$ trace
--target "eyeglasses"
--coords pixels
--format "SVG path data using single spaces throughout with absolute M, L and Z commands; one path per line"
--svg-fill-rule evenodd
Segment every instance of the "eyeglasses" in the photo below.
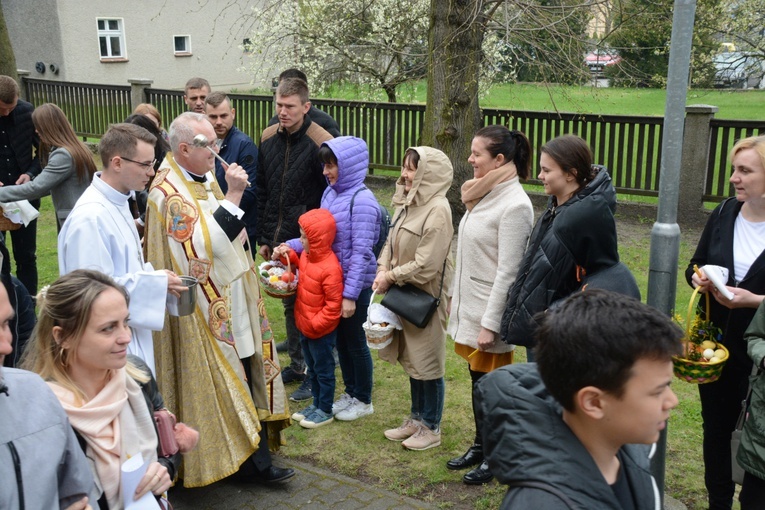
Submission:
M 153 168 L 157 160 L 155 159 L 150 162 L 149 163 L 136 161 L 123 156 L 119 156 L 120 158 L 129 162 L 131 162 L 148 169 L 149 167 Z

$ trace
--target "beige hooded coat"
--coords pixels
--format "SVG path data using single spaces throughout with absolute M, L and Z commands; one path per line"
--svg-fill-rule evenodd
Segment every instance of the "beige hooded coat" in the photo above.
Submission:
M 445 259 L 450 256 L 452 238 L 454 234 L 450 204 L 445 195 L 452 182 L 453 170 L 451 163 L 443 152 L 429 147 L 415 147 L 420 159 L 411 190 L 406 194 L 403 177 L 398 179 L 393 200 L 395 210 L 391 232 L 378 260 L 378 272 L 387 271 L 389 279 L 394 279 L 397 285 L 412 284 L 438 298 Z M 394 364 L 398 361 L 410 377 L 419 380 L 433 380 L 444 376 L 447 309 L 447 297 L 451 295 L 450 289 L 453 270 L 453 265 L 451 259 L 447 261 L 440 306 L 428 325 L 421 329 L 402 319 L 404 329 L 395 332 L 392 343 L 380 352 L 380 358 Z

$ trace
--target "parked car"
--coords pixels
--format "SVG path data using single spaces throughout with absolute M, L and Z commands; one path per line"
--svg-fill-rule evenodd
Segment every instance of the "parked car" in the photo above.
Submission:
M 604 69 L 608 66 L 616 65 L 622 61 L 622 59 L 618 54 L 618 53 L 612 50 L 603 49 L 599 49 L 588 53 L 585 57 L 585 64 L 593 75 L 602 75 Z
M 759 87 L 765 74 L 765 60 L 742 52 L 725 52 L 719 54 L 714 58 L 715 72 L 715 76 L 714 83 L 715 87 L 746 88 Z

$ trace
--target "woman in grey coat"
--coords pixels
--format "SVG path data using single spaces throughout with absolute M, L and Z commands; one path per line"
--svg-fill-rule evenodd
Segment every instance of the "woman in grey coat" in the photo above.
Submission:
M 35 179 L 18 185 L 8 186 L 15 183 L 0 183 L 0 203 L 37 199 L 50 194 L 52 198 L 59 229 L 80 196 L 90 183 L 96 167 L 89 149 L 78 138 L 62 110 L 51 102 L 37 107 L 32 114 L 32 121 L 41 141 L 40 156 L 44 169 Z

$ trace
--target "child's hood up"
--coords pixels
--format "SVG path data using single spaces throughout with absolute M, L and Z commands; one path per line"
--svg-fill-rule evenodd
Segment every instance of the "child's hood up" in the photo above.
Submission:
M 332 246 L 336 233 L 336 224 L 333 216 L 328 210 L 319 208 L 311 210 L 301 215 L 298 221 L 299 225 L 305 233 L 309 243 L 309 260 L 320 260 L 332 252 Z
M 338 175 L 337 180 L 334 185 L 330 185 L 338 194 L 348 189 L 352 189 L 363 183 L 366 177 L 369 165 L 369 154 L 366 142 L 363 139 L 351 136 L 342 136 L 327 141 L 323 144 L 331 149 L 338 161 Z

